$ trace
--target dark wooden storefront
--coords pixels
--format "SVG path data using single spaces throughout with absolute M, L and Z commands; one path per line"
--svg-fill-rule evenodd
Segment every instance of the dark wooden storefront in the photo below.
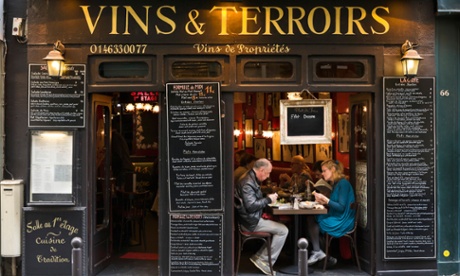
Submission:
M 31 64 L 43 64 L 42 60 L 56 40 L 61 40 L 66 46 L 66 63 L 85 66 L 86 107 L 83 127 L 70 127 L 75 133 L 75 165 L 71 205 L 60 208 L 66 215 L 74 213 L 77 222 L 83 220 L 85 256 L 90 260 L 86 273 L 93 274 L 94 219 L 92 213 L 92 183 L 91 162 L 92 113 L 91 99 L 108 92 L 154 91 L 159 93 L 160 102 L 165 107 L 165 98 L 169 95 L 165 84 L 182 82 L 203 83 L 219 83 L 221 101 L 226 103 L 218 107 L 223 115 L 220 148 L 222 156 L 218 175 L 213 176 L 220 192 L 212 197 L 218 201 L 203 209 L 182 211 L 172 205 L 172 195 L 166 186 L 160 187 L 161 208 L 168 211 L 161 214 L 160 240 L 166 243 L 160 247 L 160 265 L 162 274 L 167 275 L 171 266 L 170 242 L 175 237 L 171 230 L 179 224 L 192 225 L 219 225 L 211 231 L 220 232 L 214 241 L 223 247 L 221 252 L 212 251 L 218 271 L 208 272 L 229 275 L 232 271 L 233 242 L 230 234 L 232 227 L 232 174 L 232 162 L 233 150 L 234 92 L 281 92 L 309 90 L 315 93 L 325 91 L 366 93 L 367 99 L 356 98 L 356 105 L 366 102 L 373 108 L 367 120 L 373 130 L 373 137 L 367 137 L 370 149 L 368 158 L 367 225 L 360 230 L 363 267 L 371 274 L 436 273 L 436 257 L 427 251 L 415 256 L 409 253 L 395 258 L 384 254 L 384 228 L 378 226 L 385 224 L 384 142 L 384 77 L 401 76 L 399 47 L 407 39 L 420 43 L 419 53 L 425 57 L 419 72 L 420 77 L 434 77 L 433 34 L 435 16 L 433 1 L 402 1 L 355 2 L 331 1 L 326 4 L 320 1 L 301 2 L 292 0 L 280 4 L 276 1 L 267 1 L 262 4 L 247 2 L 189 2 L 173 1 L 164 5 L 147 1 L 113 1 L 109 4 L 96 1 L 47 1 L 31 0 L 8 3 L 11 13 L 16 10 L 25 15 L 27 10 L 28 27 L 27 42 L 11 50 L 18 62 L 8 66 L 9 72 L 24 80 L 7 79 L 8 117 L 20 119 L 14 125 L 10 121 L 7 136 L 16 139 L 35 128 L 29 124 L 27 112 L 18 113 L 20 105 L 28 106 L 27 68 Z M 316 65 L 326 61 L 347 62 L 360 62 L 365 64 L 366 73 L 360 80 L 343 78 L 318 78 L 315 74 Z M 121 79 L 100 77 L 100 64 L 133 61 L 147 62 L 149 75 L 143 78 Z M 252 63 L 266 64 L 287 63 L 293 66 L 295 74 L 286 78 L 274 79 L 266 76 L 252 77 L 245 76 L 245 66 Z M 174 68 L 178 63 L 214 65 L 222 69 L 219 74 L 197 77 L 182 77 L 175 74 Z M 16 156 L 28 157 L 27 144 L 14 145 L 10 139 L 6 153 L 7 163 L 27 179 L 29 166 Z M 160 148 L 166 148 L 168 138 L 168 116 L 163 112 L 160 116 Z M 171 161 L 167 151 L 159 150 L 160 172 L 171 170 Z M 34 214 L 45 216 L 52 207 L 46 204 L 34 208 L 27 216 L 33 221 Z M 160 183 L 169 183 L 171 177 L 166 173 L 160 173 Z M 411 261 L 402 262 L 401 256 Z

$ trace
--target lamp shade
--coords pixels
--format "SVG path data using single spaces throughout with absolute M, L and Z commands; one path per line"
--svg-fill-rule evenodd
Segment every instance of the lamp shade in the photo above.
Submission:
M 61 53 L 62 52 L 60 52 L 56 50 L 51 50 L 48 54 L 43 60 L 46 60 L 47 64 L 48 72 L 49 76 L 54 77 L 61 77 L 64 70 L 65 60 Z
M 411 49 L 406 51 L 401 59 L 402 66 L 403 68 L 403 72 L 406 77 L 414 77 L 416 76 L 418 71 L 419 61 L 423 59 L 417 52 L 416 50 Z

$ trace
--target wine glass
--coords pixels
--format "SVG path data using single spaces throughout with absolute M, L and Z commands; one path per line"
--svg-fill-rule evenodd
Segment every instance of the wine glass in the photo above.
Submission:
M 294 193 L 294 185 L 290 185 L 288 189 L 290 194 L 289 198 L 292 206 L 293 206 L 295 198 Z

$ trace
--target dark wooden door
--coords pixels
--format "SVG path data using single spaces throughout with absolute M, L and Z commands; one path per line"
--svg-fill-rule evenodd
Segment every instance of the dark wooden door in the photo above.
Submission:
M 373 115 L 372 94 L 368 93 L 361 93 L 350 97 L 350 126 L 351 130 L 350 165 L 350 179 L 355 188 L 356 200 L 359 204 L 360 212 L 358 232 L 359 236 L 358 247 L 362 269 L 371 274 L 374 264 L 373 260 L 375 253 L 375 238 L 374 223 L 375 219 L 373 215 L 375 207 L 375 201 L 372 197 L 375 189 L 373 180 L 374 178 L 374 140 L 373 142 L 374 132 L 372 122 Z
M 112 223 L 111 214 L 111 201 L 112 197 L 111 186 L 111 148 L 110 144 L 111 124 L 111 97 L 99 95 L 92 95 L 92 118 L 90 148 L 91 146 L 91 157 L 93 160 L 90 170 L 90 196 L 88 212 L 90 212 L 91 241 L 91 250 L 90 254 L 92 262 L 92 270 L 94 275 L 109 264 L 112 253 L 112 234 L 111 227 Z

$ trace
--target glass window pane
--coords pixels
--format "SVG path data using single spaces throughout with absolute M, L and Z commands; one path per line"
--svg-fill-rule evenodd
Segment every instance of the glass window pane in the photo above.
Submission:
M 266 78 L 287 79 L 292 78 L 294 71 L 294 67 L 292 63 L 288 62 L 249 62 L 244 65 L 244 76 L 250 78 Z
M 191 78 L 189 77 L 198 78 L 203 78 L 216 77 L 221 76 L 222 72 L 222 67 L 220 63 L 214 61 L 210 62 L 202 61 L 177 61 L 172 64 L 172 75 L 177 78 Z
M 359 62 L 318 62 L 315 69 L 316 75 L 320 78 L 363 78 L 365 71 L 365 67 L 363 63 Z
M 99 66 L 99 75 L 104 78 L 145 78 L 149 72 L 149 68 L 147 62 L 138 61 L 133 62 L 102 62 Z

